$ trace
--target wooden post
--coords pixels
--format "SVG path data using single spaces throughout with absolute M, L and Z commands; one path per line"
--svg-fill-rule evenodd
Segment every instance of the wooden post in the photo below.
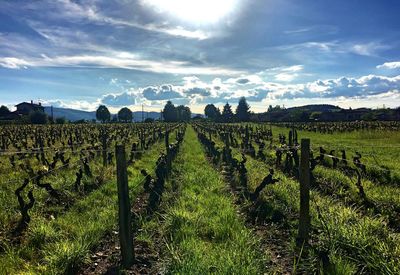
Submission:
M 291 131 L 293 130 L 289 131 L 289 146 L 292 147 L 293 145 L 293 131 Z
M 129 196 L 128 181 L 126 160 L 125 151 L 125 147 L 122 145 L 117 145 L 116 148 L 117 172 L 118 197 L 119 207 L 119 235 L 123 266 L 128 269 L 133 264 L 134 260 L 133 237 L 131 223 L 131 208 Z
M 167 155 L 169 151 L 169 130 L 166 130 L 165 135 L 165 144 Z
M 103 162 L 103 166 L 106 166 L 107 164 L 107 138 L 105 133 L 103 133 L 102 136 L 102 154 Z
M 226 147 L 229 148 L 230 144 L 229 143 L 229 136 L 228 132 L 224 132 L 223 134 L 224 136 L 224 142 Z
M 301 246 L 308 241 L 310 228 L 310 215 L 309 211 L 310 189 L 310 168 L 309 164 L 310 146 L 310 139 L 301 139 L 301 155 L 299 171 L 300 185 L 300 211 L 299 228 L 297 240 L 297 245 Z

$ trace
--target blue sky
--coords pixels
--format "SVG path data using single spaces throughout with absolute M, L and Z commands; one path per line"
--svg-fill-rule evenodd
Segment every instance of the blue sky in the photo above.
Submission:
M 306 104 L 328 103 L 345 107 L 380 107 L 384 104 L 390 107 L 400 106 L 400 2 L 396 0 L 335 0 L 204 0 L 200 1 L 182 0 L 79 0 L 0 0 L 0 104 L 12 105 L 21 101 L 38 100 L 50 105 L 88 110 L 93 110 L 100 104 L 106 104 L 114 111 L 126 105 L 137 111 L 143 103 L 148 110 L 159 110 L 168 99 L 177 104 L 188 104 L 194 111 L 201 112 L 208 102 L 219 106 L 227 102 L 236 105 L 239 97 L 246 96 L 254 112 L 264 111 L 271 105 L 296 106 Z

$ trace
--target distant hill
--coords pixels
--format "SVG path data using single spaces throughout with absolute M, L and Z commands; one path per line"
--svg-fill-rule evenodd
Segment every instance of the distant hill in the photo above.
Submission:
M 296 110 L 314 112 L 326 112 L 339 111 L 343 109 L 337 106 L 326 104 L 311 104 L 309 105 L 301 106 L 297 107 L 293 107 L 286 109 L 289 110 Z
M 55 108 L 54 106 L 53 111 L 54 118 L 63 117 L 68 120 L 72 121 L 83 120 L 81 119 L 88 120 L 96 119 L 96 117 L 95 112 L 91 112 L 78 110 L 65 108 Z M 51 107 L 45 107 L 45 110 L 46 114 L 51 115 Z
M 160 119 L 160 112 L 144 112 L 143 117 L 145 118 L 143 119 L 150 118 L 157 120 L 155 119 Z M 142 112 L 140 111 L 137 111 L 133 112 L 134 121 L 142 121 Z
M 53 110 L 54 116 L 55 118 L 62 117 L 66 118 L 68 120 L 72 121 L 83 120 L 81 119 L 87 120 L 91 120 L 96 119 L 96 112 L 91 112 L 79 110 L 64 108 L 55 108 L 54 106 Z M 158 112 L 144 112 L 143 115 L 144 119 L 149 118 L 155 119 L 160 119 L 160 113 Z M 133 112 L 134 121 L 142 121 L 142 112 L 140 111 L 137 111 Z M 51 115 L 51 107 L 45 107 L 45 112 L 49 115 Z M 192 118 L 193 117 L 199 114 L 192 114 Z M 112 116 L 114 115 L 113 113 Z

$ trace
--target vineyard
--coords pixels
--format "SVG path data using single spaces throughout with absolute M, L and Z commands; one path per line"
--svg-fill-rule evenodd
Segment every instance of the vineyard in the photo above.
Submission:
M 117 274 L 124 269 L 129 274 L 314 274 L 400 274 L 400 126 L 399 122 L 285 123 L 279 124 L 253 123 L 229 124 L 205 122 L 187 123 L 137 123 L 30 126 L 0 126 L 0 274 Z M 121 199 L 124 194 L 129 195 L 126 219 L 129 239 L 123 241 Z M 127 193 L 120 190 L 120 176 L 127 178 Z M 122 152 L 116 149 L 123 144 Z

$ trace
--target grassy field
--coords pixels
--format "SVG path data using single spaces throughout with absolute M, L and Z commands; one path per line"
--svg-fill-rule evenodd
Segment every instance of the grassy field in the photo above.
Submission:
M 362 182 L 367 197 L 373 204 L 373 208 L 366 204 L 359 196 L 354 176 L 348 176 L 342 171 L 330 168 L 331 167 L 317 166 L 313 173 L 316 178 L 317 184 L 311 192 L 311 211 L 313 232 L 312 237 L 314 250 L 310 251 L 308 257 L 300 261 L 299 269 L 307 273 L 322 272 L 334 274 L 354 274 L 365 273 L 396 274 L 400 273 L 400 265 L 398 259 L 400 255 L 400 236 L 398 232 L 399 206 L 400 190 L 396 182 L 392 184 L 376 183 L 364 178 Z M 254 158 L 248 158 L 246 164 L 248 172 L 248 185 L 251 192 L 257 187 L 268 173 L 269 168 L 275 168 L 275 177 L 280 179 L 279 183 L 266 187 L 261 198 L 267 220 L 273 220 L 278 216 L 288 227 L 291 237 L 290 243 L 295 254 L 294 244 L 298 222 L 297 217 L 299 210 L 299 186 L 297 180 L 292 176 L 285 175 L 281 170 L 275 167 L 275 152 L 266 150 L 267 162 Z M 338 149 L 353 145 L 349 152 L 362 151 L 368 142 L 356 145 L 357 139 L 365 133 L 359 133 L 319 134 L 308 132 L 299 131 L 299 138 L 310 138 L 313 145 L 315 140 L 328 148 L 328 145 Z M 377 133 L 367 135 L 376 138 L 369 141 L 370 145 L 374 143 L 383 146 L 391 146 L 393 156 L 399 156 L 399 150 L 393 149 L 397 143 L 399 133 L 393 132 L 382 136 Z M 328 267 L 321 268 L 320 252 L 326 253 L 330 261 Z M 233 156 L 240 161 L 242 157 L 242 149 L 233 147 Z M 225 145 L 218 135 L 213 135 L 213 140 L 220 149 Z M 288 129 L 272 127 L 273 133 L 282 133 L 287 135 Z M 388 158 L 380 163 L 390 166 Z M 377 154 L 378 158 L 385 159 L 384 154 Z M 236 135 L 240 143 L 242 136 Z M 395 167 L 399 163 L 394 163 L 389 167 Z
M 32 221 L 20 245 L 10 245 L 5 241 L 1 244 L 5 251 L 0 256 L 0 274 L 55 274 L 74 273 L 83 263 L 88 262 L 89 251 L 94 248 L 104 236 L 115 228 L 117 221 L 117 194 L 115 176 L 109 175 L 109 180 L 99 188 L 77 202 L 65 213 L 53 219 L 45 218 L 39 209 L 33 212 Z M 142 189 L 143 177 L 140 173 L 140 169 L 154 170 L 156 159 L 165 149 L 162 143 L 158 143 L 138 161 L 128 168 L 131 197 L 135 197 Z M 108 173 L 114 173 L 113 168 L 108 168 Z M 75 180 L 67 177 L 65 180 L 72 182 Z
M 250 156 L 244 145 L 246 137 L 239 125 L 203 124 L 188 125 L 184 138 L 165 184 L 160 205 L 150 214 L 145 211 L 147 196 L 143 186 L 142 168 L 150 172 L 153 180 L 157 178 L 155 169 L 161 152 L 166 152 L 162 139 L 150 147 L 141 157 L 128 167 L 130 193 L 133 209 L 139 208 L 140 216 L 134 222 L 136 248 L 152 251 L 139 254 L 139 260 L 127 273 L 144 273 L 134 266 L 152 264 L 146 273 L 185 274 L 279 274 L 283 273 L 322 274 L 400 274 L 400 186 L 397 178 L 400 158 L 400 133 L 393 131 L 360 131 L 325 134 L 298 130 L 298 139 L 310 138 L 314 156 L 318 156 L 320 145 L 327 151 L 345 149 L 351 168 L 353 154 L 359 152 L 367 169 L 360 179 L 366 197 L 361 196 L 356 175 L 341 167 L 333 169 L 332 160 L 327 158 L 316 166 L 312 173 L 315 179 L 310 192 L 311 238 L 303 248 L 296 245 L 299 209 L 299 182 L 295 172 L 284 169 L 285 154 L 280 165 L 276 164 L 276 148 L 284 148 L 278 141 L 278 134 L 288 135 L 289 128 L 272 126 L 273 139 L 272 148 L 268 136 L 248 140 L 258 154 L 260 139 L 268 146 L 263 150 L 266 160 Z M 47 192 L 35 190 L 37 200 L 30 212 L 31 220 L 27 229 L 17 239 L 3 233 L 10 231 L 19 216 L 13 194 L 15 187 L 4 184 L 0 185 L 0 233 L 0 274 L 78 274 L 94 263 L 93 253 L 108 254 L 104 246 L 112 232 L 117 229 L 117 196 L 114 162 L 103 169 L 101 157 L 97 155 L 89 164 L 94 175 L 101 175 L 103 182 L 84 192 L 72 192 L 76 169 L 67 169 L 45 178 L 56 188 L 64 191 L 69 200 L 69 205 L 50 204 Z M 8 158 L 3 156 L 1 181 L 24 177 L 11 167 Z M 278 182 L 265 187 L 257 199 L 249 197 L 268 174 L 271 167 Z M 212 137 L 219 160 L 215 163 L 206 146 L 200 143 L 196 131 L 204 131 L 206 139 Z M 231 144 L 233 161 L 223 155 L 225 133 L 229 133 L 238 141 L 237 145 Z M 248 160 L 243 164 L 246 170 L 246 186 L 240 186 L 239 164 L 245 155 Z M 105 266 L 105 270 L 119 264 L 119 252 L 105 256 L 118 259 Z M 373 173 L 373 169 L 390 171 L 390 180 Z M 269 129 L 269 125 L 252 124 L 254 134 L 262 128 Z M 224 177 L 222 172 L 229 165 L 232 170 L 232 177 Z M 94 178 L 84 176 L 83 182 L 90 185 Z M 170 144 L 174 142 L 175 133 L 170 135 Z M 138 198 L 142 203 L 135 208 Z M 33 167 L 41 166 L 38 160 Z M 120 273 L 126 272 L 118 267 Z
M 391 178 L 391 182 L 399 186 L 400 184 L 400 155 L 400 131 L 378 130 L 361 130 L 349 132 L 335 132 L 331 134 L 308 131 L 302 130 L 298 130 L 298 138 L 309 138 L 311 141 L 311 148 L 318 154 L 320 145 L 329 153 L 331 150 L 335 150 L 336 155 L 340 157 L 340 150 L 346 150 L 348 160 L 358 152 L 362 155 L 361 161 L 366 165 L 369 172 L 374 175 L 382 175 L 381 182 L 384 181 L 385 173 L 390 172 Z M 275 136 L 280 133 L 287 135 L 290 129 L 276 126 L 272 126 L 272 131 Z
M 165 202 L 162 206 L 162 215 L 158 223 L 153 222 L 146 225 L 140 239 L 151 240 L 154 231 L 158 231 L 165 243 L 163 247 L 164 268 L 171 274 L 261 274 L 265 271 L 263 264 L 266 260 L 265 254 L 258 249 L 258 240 L 244 224 L 243 220 L 237 215 L 237 211 L 222 179 L 218 172 L 210 166 L 192 128 L 188 128 L 180 153 L 177 158 L 172 177 L 169 181 L 166 194 L 164 194 Z

